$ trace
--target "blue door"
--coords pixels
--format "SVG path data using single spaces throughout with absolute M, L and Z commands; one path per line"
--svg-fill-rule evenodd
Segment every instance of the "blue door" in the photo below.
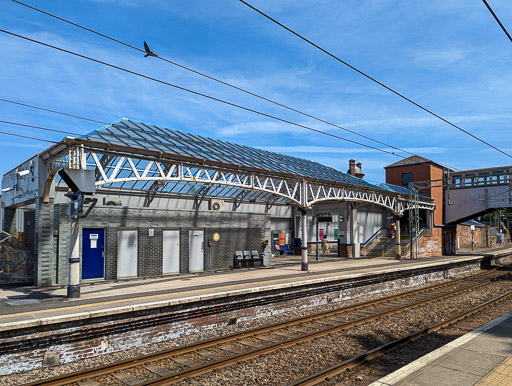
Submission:
M 83 229 L 82 238 L 82 279 L 87 279 L 104 278 L 104 229 Z

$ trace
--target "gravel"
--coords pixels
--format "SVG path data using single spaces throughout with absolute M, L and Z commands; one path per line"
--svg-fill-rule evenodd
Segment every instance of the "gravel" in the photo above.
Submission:
M 316 371 L 366 350 L 371 345 L 382 343 L 391 337 L 414 331 L 432 322 L 432 318 L 439 320 L 448 315 L 448 309 L 458 309 L 463 306 L 476 304 L 493 297 L 506 286 L 507 282 L 498 282 L 488 288 L 474 291 L 470 294 L 461 296 L 454 300 L 443 301 L 442 307 L 427 306 L 417 309 L 412 309 L 405 317 L 396 315 L 371 324 L 356 327 L 351 330 L 317 339 L 310 343 L 301 344 L 282 350 L 275 354 L 262 356 L 253 361 L 241 362 L 235 367 L 228 367 L 188 381 L 189 384 L 282 384 Z M 384 294 L 360 297 L 339 303 L 333 303 L 313 308 L 302 309 L 270 317 L 213 329 L 169 341 L 152 344 L 125 351 L 82 360 L 69 364 L 39 369 L 12 375 L 0 377 L 0 384 L 8 386 L 17 385 L 116 362 L 236 332 L 311 314 L 363 302 L 405 291 L 391 291 Z M 175 371 L 184 368 L 168 360 L 169 369 Z M 359 374 L 363 379 L 356 384 L 372 383 L 367 381 L 368 376 Z M 108 384 L 118 383 L 112 378 L 106 376 L 104 381 Z M 431 286 L 430 282 L 416 288 Z M 356 378 L 351 378 L 348 384 L 353 384 Z M 211 352 L 217 353 L 217 349 Z
M 263 355 L 254 360 L 246 361 L 180 383 L 189 385 L 222 384 L 242 385 L 251 384 L 263 384 L 282 385 L 318 371 L 392 340 L 415 332 L 427 326 L 447 319 L 461 312 L 462 309 L 468 309 L 494 297 L 498 294 L 512 289 L 512 282 L 498 282 L 477 290 L 431 304 L 411 309 L 407 312 L 394 315 L 340 332 L 299 344 L 268 355 Z M 357 368 L 345 375 L 332 380 L 336 384 L 368 384 L 379 378 L 374 375 L 370 379 L 366 373 L 371 371 Z M 438 347 L 434 344 L 417 347 L 416 358 Z M 480 319 L 484 324 L 494 317 L 488 312 L 481 313 Z M 401 367 L 410 360 L 407 355 L 398 359 Z M 505 312 L 509 310 L 512 301 L 507 301 L 508 308 Z M 380 374 L 385 375 L 387 370 L 381 369 Z

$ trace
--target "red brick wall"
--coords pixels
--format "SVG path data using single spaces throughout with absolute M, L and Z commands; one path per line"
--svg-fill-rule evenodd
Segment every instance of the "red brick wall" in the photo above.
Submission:
M 406 186 L 402 184 L 402 175 L 405 173 L 412 173 L 413 182 L 433 180 L 442 180 L 443 176 L 443 169 L 431 163 L 426 163 L 422 164 L 408 165 L 389 168 L 386 169 L 386 182 L 392 184 L 400 186 Z M 421 245 L 420 248 L 420 254 L 426 256 L 442 255 L 443 251 L 443 231 L 441 227 L 432 227 L 432 237 L 428 238 L 423 238 L 422 244 L 424 244 L 424 253 L 421 253 Z M 443 224 L 443 187 L 436 187 L 423 190 L 420 192 L 433 198 L 436 207 L 434 213 L 434 218 L 431 219 L 433 224 Z
M 456 235 L 459 239 L 459 243 L 460 249 L 471 249 L 472 245 L 471 244 L 472 238 L 470 225 L 457 224 Z M 473 236 L 475 244 L 475 248 L 487 248 L 487 231 L 486 227 L 475 227 L 475 231 Z
M 54 326 L 42 326 L 26 331 L 8 332 L 4 338 L 0 337 L 0 344 L 30 342 L 55 334 L 78 334 L 83 336 L 83 340 L 62 343 L 17 351 L 13 350 L 0 354 L 0 374 L 5 375 L 18 372 L 31 370 L 43 366 L 43 358 L 49 351 L 57 354 L 59 364 L 75 362 L 92 357 L 116 352 L 176 338 L 202 331 L 226 326 L 232 321 L 243 322 L 286 313 L 293 310 L 302 310 L 330 303 L 338 303 L 342 307 L 344 301 L 377 293 L 383 293 L 396 288 L 412 288 L 417 285 L 443 279 L 445 271 L 434 268 L 419 272 L 417 271 L 398 278 L 394 272 L 380 276 L 379 282 L 366 285 L 357 279 L 348 279 L 330 283 L 323 283 L 320 287 L 330 287 L 332 291 L 310 296 L 296 296 L 296 298 L 268 304 L 246 307 L 224 312 L 218 311 L 219 304 L 213 301 L 180 305 L 175 308 L 149 310 L 138 316 L 132 314 L 113 316 L 114 320 L 104 320 L 76 326 L 76 322 Z M 480 270 L 479 260 L 449 269 L 452 275 L 461 275 Z M 217 312 L 205 312 L 201 315 L 178 321 L 175 317 L 181 312 L 201 310 L 206 311 L 217 310 Z M 127 326 L 114 334 L 108 334 L 107 329 L 120 322 L 132 324 L 138 327 L 131 329 Z M 301 292 L 295 288 L 285 288 L 269 296 L 276 298 L 287 293 Z M 238 304 L 240 297 L 224 297 L 215 300 L 234 304 Z M 254 293 L 245 296 L 255 301 L 264 295 L 260 293 Z M 159 317 L 165 316 L 161 323 L 153 325 L 156 312 Z M 91 336 L 90 331 L 100 332 L 97 336 Z M 502 258 L 504 262 L 511 259 L 510 255 Z M 143 321 L 148 322 L 145 327 Z

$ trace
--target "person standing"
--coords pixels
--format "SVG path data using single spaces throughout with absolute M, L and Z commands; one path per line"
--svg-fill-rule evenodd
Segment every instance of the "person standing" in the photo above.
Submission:
M 322 248 L 323 252 L 323 256 L 325 256 L 327 254 L 328 250 L 328 244 L 327 237 L 328 236 L 324 235 L 322 240 L 321 243 Z
M 393 221 L 390 225 L 390 228 L 391 238 L 394 238 L 395 236 L 396 227 L 394 222 Z

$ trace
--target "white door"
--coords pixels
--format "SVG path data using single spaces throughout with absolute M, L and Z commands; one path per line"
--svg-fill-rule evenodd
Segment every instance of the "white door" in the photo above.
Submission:
M 204 270 L 204 230 L 189 230 L 189 272 L 198 272 Z
M 180 260 L 179 256 L 180 250 L 180 230 L 163 230 L 163 274 L 172 273 L 180 273 Z
M 128 277 L 132 277 L 137 276 L 137 258 L 138 254 L 137 249 L 138 230 L 118 230 L 118 243 L 117 266 L 117 278 Z

